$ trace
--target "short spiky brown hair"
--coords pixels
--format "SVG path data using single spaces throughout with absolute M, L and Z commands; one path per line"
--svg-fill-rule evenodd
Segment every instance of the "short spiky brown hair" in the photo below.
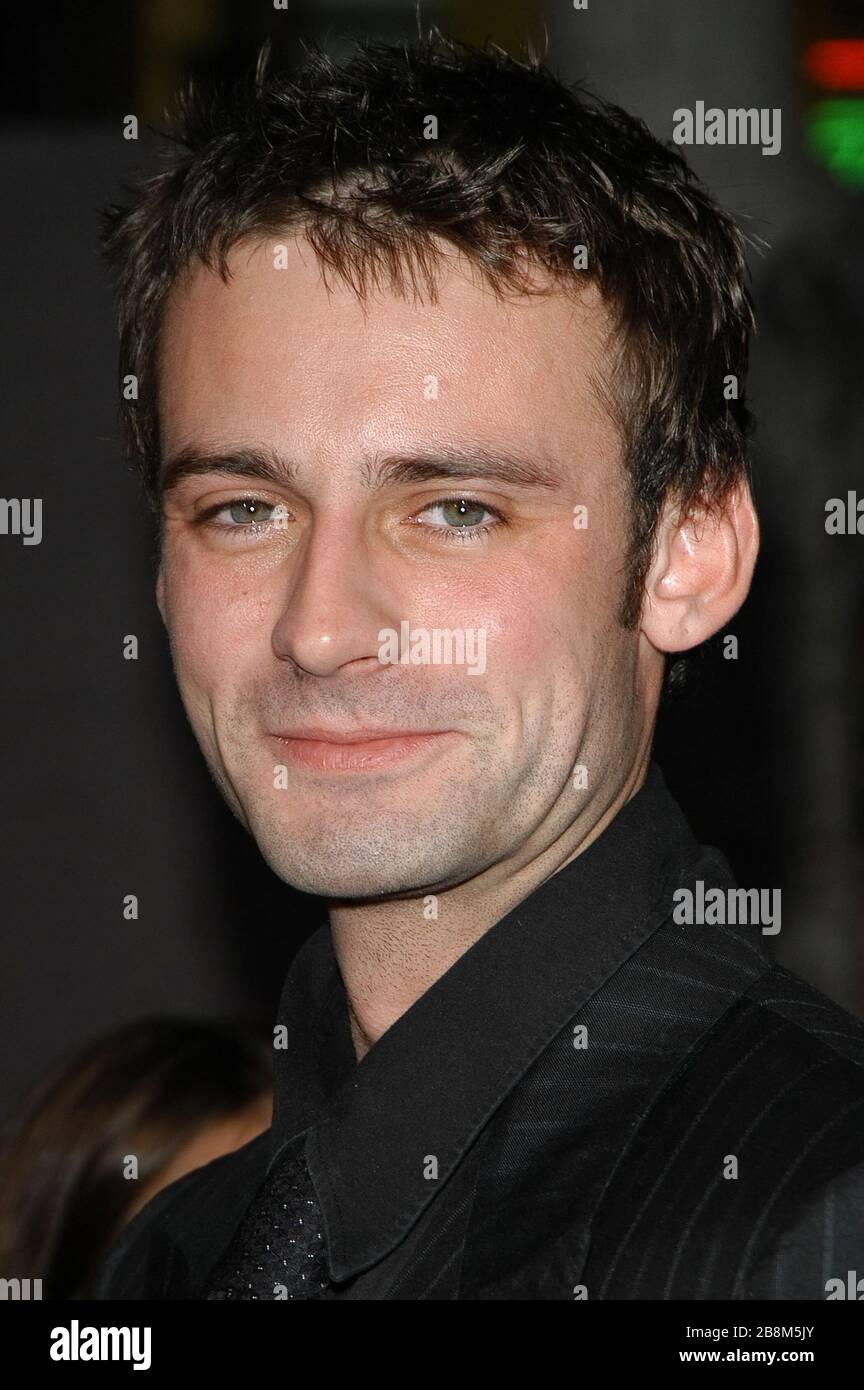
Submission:
M 744 385 L 753 315 L 745 262 L 745 239 L 730 216 L 709 197 L 678 152 L 654 138 L 643 122 L 585 91 L 564 86 L 535 55 L 514 59 L 492 45 L 479 49 L 446 38 L 435 29 L 411 46 L 360 42 L 348 61 L 337 65 L 314 45 L 296 76 L 269 72 L 269 48 L 262 49 L 253 78 L 200 95 L 191 82 L 180 95 L 176 119 L 169 131 L 168 165 L 103 214 L 103 250 L 117 277 L 121 373 L 138 377 L 139 400 L 123 402 L 124 434 L 153 506 L 158 500 L 159 444 L 157 378 L 159 332 L 166 295 L 178 274 L 196 258 L 228 279 L 227 255 L 237 242 L 288 232 L 305 235 L 325 270 L 333 270 L 361 294 L 384 276 L 399 293 L 422 278 L 434 300 L 437 239 L 443 238 L 477 265 L 497 294 L 536 292 L 536 268 L 558 293 L 593 282 L 610 312 L 616 350 L 609 365 L 608 403 L 619 430 L 630 485 L 629 564 L 620 610 L 625 626 L 636 626 L 661 508 L 670 496 L 683 508 L 718 506 L 749 472 Z M 574 247 L 587 248 L 587 269 L 574 269 Z M 726 400 L 723 381 L 731 374 L 737 381 L 737 398 Z M 425 138 L 424 123 L 436 116 L 437 139 Z

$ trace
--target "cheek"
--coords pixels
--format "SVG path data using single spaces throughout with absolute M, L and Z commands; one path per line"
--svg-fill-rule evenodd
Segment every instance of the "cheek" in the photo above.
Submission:
M 591 708 L 596 686 L 601 683 L 610 645 L 618 640 L 614 617 L 615 587 L 609 574 L 609 558 L 598 536 L 586 542 L 585 533 L 576 531 L 562 545 L 546 547 L 546 554 L 518 574 L 498 607 L 500 630 L 494 645 L 490 643 L 489 668 L 492 684 L 520 702 L 522 709 L 523 735 L 529 743 L 544 743 L 552 737 L 565 741 L 577 739 Z
M 516 711 L 518 716 L 510 725 L 513 738 L 533 742 L 543 738 L 556 709 L 572 703 L 584 641 L 587 637 L 585 606 L 578 589 L 573 590 L 568 579 L 562 577 L 564 556 L 556 563 L 524 558 L 506 570 L 475 575 L 470 590 L 461 595 L 458 605 L 447 605 L 451 623 L 454 607 L 458 609 L 457 622 L 485 633 L 485 673 L 477 680 L 493 698 L 507 724 Z
M 499 628 L 489 639 L 489 666 L 494 680 L 502 684 L 517 685 L 527 690 L 542 683 L 554 650 L 551 645 L 553 633 L 543 595 L 535 589 L 527 603 L 512 601 L 500 612 Z
M 540 553 L 511 570 L 499 585 L 486 586 L 471 601 L 476 612 L 482 603 L 494 618 L 497 644 L 500 648 L 505 669 L 521 669 L 533 673 L 540 682 L 544 673 L 588 651 L 593 635 L 603 623 L 607 598 L 596 582 L 597 568 L 587 545 L 576 540 L 580 553 L 575 555 L 569 539 L 564 546 L 545 545 Z
M 201 692 L 217 697 L 221 688 L 232 689 L 255 659 L 260 660 L 262 645 L 266 646 L 270 630 L 265 621 L 265 603 L 260 590 L 251 583 L 238 585 L 233 575 L 230 584 L 224 581 L 219 567 L 190 561 L 179 554 L 168 559 L 165 568 L 166 608 L 173 660 L 179 683 L 185 692 Z

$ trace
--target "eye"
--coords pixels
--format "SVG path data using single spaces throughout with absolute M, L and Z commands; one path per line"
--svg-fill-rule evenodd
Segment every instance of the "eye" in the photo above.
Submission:
M 488 505 L 470 497 L 453 497 L 436 500 L 414 516 L 413 521 L 445 541 L 466 542 L 480 537 L 504 521 L 502 514 Z M 484 516 L 493 519 L 484 521 Z M 428 517 L 435 520 L 423 520 Z
M 273 504 L 257 497 L 242 497 L 219 503 L 203 512 L 198 519 L 199 524 L 229 531 L 255 531 L 271 525 L 285 525 L 287 521 L 287 511 L 283 504 Z

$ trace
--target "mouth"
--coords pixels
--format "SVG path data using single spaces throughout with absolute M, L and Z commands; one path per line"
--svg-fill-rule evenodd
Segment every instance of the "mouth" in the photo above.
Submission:
M 413 731 L 401 730 L 364 730 L 344 731 L 303 728 L 269 735 L 286 757 L 296 764 L 315 770 L 327 772 L 358 772 L 375 770 L 437 748 L 456 733 L 452 730 Z

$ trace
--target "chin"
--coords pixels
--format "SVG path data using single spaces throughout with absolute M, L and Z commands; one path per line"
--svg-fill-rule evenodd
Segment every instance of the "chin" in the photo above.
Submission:
M 352 846 L 346 843 L 343 830 L 338 847 L 327 834 L 313 844 L 303 844 L 298 838 L 288 843 L 284 832 L 279 837 L 255 835 L 259 850 L 273 872 L 283 881 L 303 893 L 327 898 L 351 900 L 405 895 L 416 897 L 435 892 L 469 877 L 474 870 L 462 864 L 447 864 L 440 855 L 430 855 L 430 839 L 417 844 L 413 852 L 404 838 L 388 837 L 385 846 L 370 844 L 367 828 L 365 843 Z M 448 877 L 442 879 L 442 866 Z

